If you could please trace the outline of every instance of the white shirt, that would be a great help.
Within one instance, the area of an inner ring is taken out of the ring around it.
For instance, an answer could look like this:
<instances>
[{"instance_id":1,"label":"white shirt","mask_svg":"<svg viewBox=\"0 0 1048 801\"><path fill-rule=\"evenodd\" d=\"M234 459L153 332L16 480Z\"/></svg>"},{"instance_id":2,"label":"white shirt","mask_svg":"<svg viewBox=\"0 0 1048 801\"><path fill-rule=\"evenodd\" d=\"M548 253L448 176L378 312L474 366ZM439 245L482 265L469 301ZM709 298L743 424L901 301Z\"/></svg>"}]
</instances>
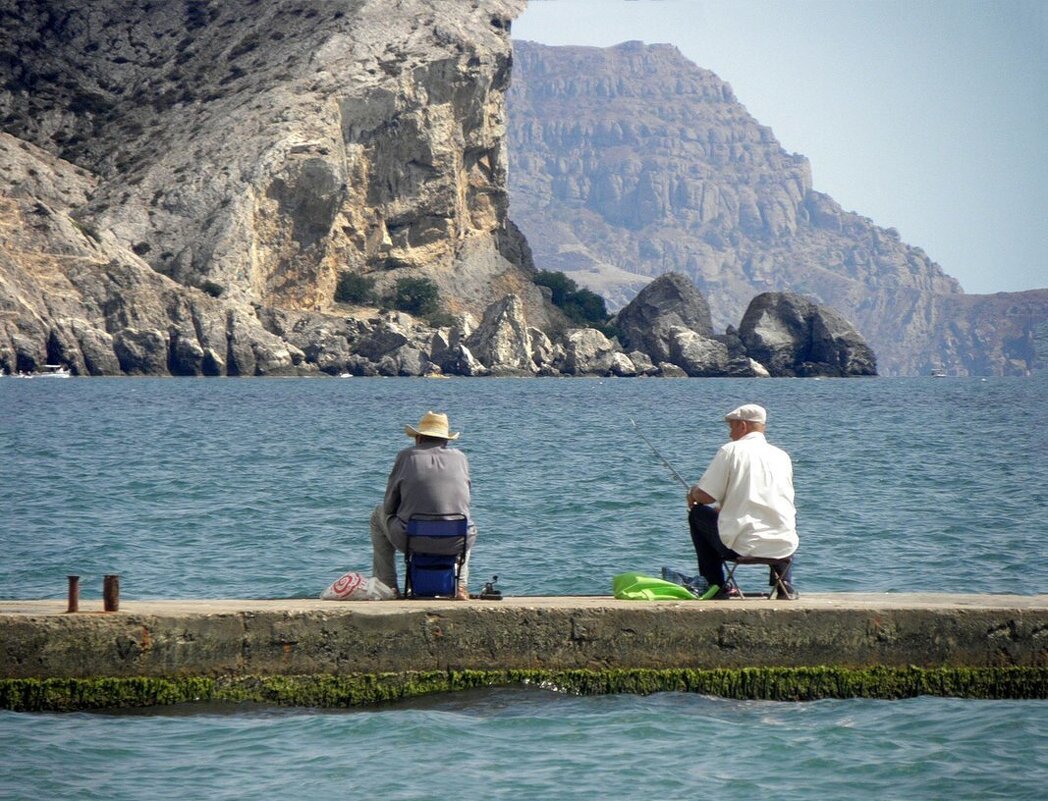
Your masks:
<instances>
[{"instance_id":1,"label":"white shirt","mask_svg":"<svg viewBox=\"0 0 1048 801\"><path fill-rule=\"evenodd\" d=\"M723 543L738 554L768 558L785 558L793 553L798 545L794 499L792 461L787 453L768 443L762 432L751 432L738 440L730 442L721 447L696 485L719 503L718 533Z\"/></svg>"}]
</instances>

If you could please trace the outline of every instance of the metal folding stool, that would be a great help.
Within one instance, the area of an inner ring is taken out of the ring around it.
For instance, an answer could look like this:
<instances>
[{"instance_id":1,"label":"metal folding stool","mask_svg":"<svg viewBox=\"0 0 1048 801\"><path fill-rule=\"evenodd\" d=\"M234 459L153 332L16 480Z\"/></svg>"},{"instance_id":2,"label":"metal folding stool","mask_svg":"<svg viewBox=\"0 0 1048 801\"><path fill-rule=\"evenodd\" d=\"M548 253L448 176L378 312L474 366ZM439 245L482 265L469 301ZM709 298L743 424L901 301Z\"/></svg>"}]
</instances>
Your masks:
<instances>
[{"instance_id":1,"label":"metal folding stool","mask_svg":"<svg viewBox=\"0 0 1048 801\"><path fill-rule=\"evenodd\" d=\"M729 591L736 590L741 598L762 598L786 600L790 600L790 595L786 580L793 562L793 555L780 559L739 555L733 558L724 560L727 566L725 588ZM746 594L739 585L735 577L736 568L745 565L756 565L767 566L771 571L771 576L773 583L769 593L754 593Z\"/></svg>"}]
</instances>

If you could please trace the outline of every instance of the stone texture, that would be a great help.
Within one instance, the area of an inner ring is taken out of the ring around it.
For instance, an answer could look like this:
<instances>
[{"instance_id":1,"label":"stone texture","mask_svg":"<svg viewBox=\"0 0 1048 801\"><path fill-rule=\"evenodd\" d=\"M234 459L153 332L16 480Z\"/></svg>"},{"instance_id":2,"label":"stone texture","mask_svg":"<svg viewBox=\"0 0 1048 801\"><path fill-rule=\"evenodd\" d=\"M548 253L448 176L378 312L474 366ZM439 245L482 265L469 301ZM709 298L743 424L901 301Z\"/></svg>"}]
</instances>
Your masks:
<instances>
[{"instance_id":1,"label":"stone texture","mask_svg":"<svg viewBox=\"0 0 1048 801\"><path fill-rule=\"evenodd\" d=\"M1042 332L1048 329L1048 288L1023 292L970 295L935 296L928 304L911 297L905 299L913 311L914 319L906 324L901 335L909 338L915 326L931 326L936 332L935 338L913 351L914 372L928 376L933 369L944 367L950 376L986 376L995 375L1028 376L1032 371L1048 367L1048 340Z\"/></svg>"},{"instance_id":2,"label":"stone texture","mask_svg":"<svg viewBox=\"0 0 1048 801\"><path fill-rule=\"evenodd\" d=\"M123 372L130 375L138 375L161 374L167 371L168 355L168 340L162 331L154 330L140 330L132 328L126 328L119 331L114 338L114 349Z\"/></svg>"},{"instance_id":3,"label":"stone texture","mask_svg":"<svg viewBox=\"0 0 1048 801\"><path fill-rule=\"evenodd\" d=\"M1048 624L1048 599L1041 596L815 594L791 602L750 600L743 602L642 602L595 598L508 597L500 602L333 602L302 600L216 601L122 601L117 613L89 612L64 615L65 601L0 601L0 678L44 678L133 676L342 674L432 670L618 667L650 668L796 666L1048 666L1042 634Z\"/></svg>"},{"instance_id":4,"label":"stone texture","mask_svg":"<svg viewBox=\"0 0 1048 801\"><path fill-rule=\"evenodd\" d=\"M524 316L524 305L517 295L508 295L485 311L483 319L479 326L466 340L466 344L475 356L488 368L531 373L537 370L532 358L531 340L528 323Z\"/></svg>"},{"instance_id":5,"label":"stone texture","mask_svg":"<svg viewBox=\"0 0 1048 801\"><path fill-rule=\"evenodd\" d=\"M659 362L657 375L666 378L684 378L689 376L684 369L670 362Z\"/></svg>"},{"instance_id":6,"label":"stone texture","mask_svg":"<svg viewBox=\"0 0 1048 801\"><path fill-rule=\"evenodd\" d=\"M230 0L220 3L28 3L0 0L6 58L0 60L0 242L0 367L34 370L55 354L82 374L123 370L107 336L132 371L243 375L340 370L348 358L336 332L345 309L332 298L341 271L372 277L382 292L402 277L427 277L440 287L446 312L477 314L510 291L520 296L534 325L547 323L542 293L528 281L532 264L527 244L507 216L504 94L510 75L509 21L524 8L524 0L485 0L467 5L453 0L404 0L393 11L385 0L338 0L292 4ZM297 332L295 349L258 323L268 309L329 314L329 335L314 340L307 329ZM140 352L145 343L123 330L160 332L171 352ZM76 337L61 320L78 320Z\"/></svg>"},{"instance_id":7,"label":"stone texture","mask_svg":"<svg viewBox=\"0 0 1048 801\"><path fill-rule=\"evenodd\" d=\"M855 329L838 313L799 296L786 293L766 293L755 299L743 321L745 336L729 325L724 335L712 335L708 307L702 295L685 275L668 273L653 280L615 318L624 340L646 354L643 359L660 363L659 374L667 376L676 374L663 366L672 363L690 377L766 377L770 375L808 375L815 376L876 375L876 363L872 353ZM771 371L761 362L771 362Z\"/></svg>"},{"instance_id":8,"label":"stone texture","mask_svg":"<svg viewBox=\"0 0 1048 801\"><path fill-rule=\"evenodd\" d=\"M633 377L637 376L639 371L636 366L628 356L620 351L616 351L611 354L609 374L619 377Z\"/></svg>"},{"instance_id":9,"label":"stone texture","mask_svg":"<svg viewBox=\"0 0 1048 801\"><path fill-rule=\"evenodd\" d=\"M589 328L571 330L566 336L564 346L565 353L563 358L558 364L558 368L564 373L571 375L610 375L615 365L622 369L626 366L615 359L615 346L602 332Z\"/></svg>"},{"instance_id":10,"label":"stone texture","mask_svg":"<svg viewBox=\"0 0 1048 801\"><path fill-rule=\"evenodd\" d=\"M749 372L752 377L760 377L764 378L771 377L770 372L760 363L753 359L745 356L745 365L742 369Z\"/></svg>"},{"instance_id":11,"label":"stone texture","mask_svg":"<svg viewBox=\"0 0 1048 801\"><path fill-rule=\"evenodd\" d=\"M698 377L723 376L729 371L729 360L727 348L723 343L701 335L692 330L678 326L670 329L670 356L673 363L681 367L689 376Z\"/></svg>"},{"instance_id":12,"label":"stone texture","mask_svg":"<svg viewBox=\"0 0 1048 801\"><path fill-rule=\"evenodd\" d=\"M785 151L770 130L751 117L724 80L686 60L673 46L629 42L610 48L550 47L517 40L509 108L510 187L514 219L528 237L538 266L563 271L578 283L605 296L611 310L625 306L651 278L670 271L688 275L708 300L716 329L737 323L753 296L766 291L790 291L809 296L850 319L877 354L880 371L888 375L925 373L935 364L956 375L1024 374L1047 357L1033 347L1038 327L1048 321L1048 290L969 298L922 249L902 242L897 230L881 227L814 189L808 159ZM666 356L649 350L656 362Z\"/></svg>"},{"instance_id":13,"label":"stone texture","mask_svg":"<svg viewBox=\"0 0 1048 801\"><path fill-rule=\"evenodd\" d=\"M446 351L442 355L438 363L445 373L470 377L486 376L490 374L490 369L474 356L471 350L463 342L453 346Z\"/></svg>"},{"instance_id":14,"label":"stone texture","mask_svg":"<svg viewBox=\"0 0 1048 801\"><path fill-rule=\"evenodd\" d=\"M296 350L263 328L252 308L215 298L195 288L184 287L151 269L134 251L74 215L98 184L86 171L6 134L0 134L0 269L0 366L8 372L39 370L44 363L64 363L79 375L140 374L269 374L295 371Z\"/></svg>"},{"instance_id":15,"label":"stone texture","mask_svg":"<svg viewBox=\"0 0 1048 801\"><path fill-rule=\"evenodd\" d=\"M876 360L873 353L853 326L834 310L792 293L763 293L752 300L744 316L738 333L750 356L764 366L772 376L851 376L876 375Z\"/></svg>"},{"instance_id":16,"label":"stone texture","mask_svg":"<svg viewBox=\"0 0 1048 801\"><path fill-rule=\"evenodd\" d=\"M509 295L518 297L526 327L512 336L533 343L529 358L493 362L496 372L556 374L567 353L560 341L537 347L532 331L559 332L567 324L530 279L532 268L562 269L621 305L662 271L685 273L713 303L712 318L677 321L702 336L732 321L758 290L798 289L846 315L879 350L891 373L946 366L952 374L1025 374L1043 362L1048 292L969 298L921 252L813 190L804 157L789 154L739 106L727 84L690 64L669 46L554 50L521 43L515 64L511 149L506 142L510 20L524 8L523 0L401 0L341 0L259 4L250 0L186 4L1 0L0 73L0 368L13 373L62 362L81 375L151 372L182 375L397 374L448 366L470 376L488 372L482 347L463 346L474 330L464 322ZM441 292L443 340L423 322L334 301L336 281L345 271L372 279L381 294L406 277L428 277ZM522 231L507 217L507 150L514 154L514 213L523 215ZM654 349L629 341L626 350L646 351L654 365L671 359L666 329ZM726 339L729 375L750 374L746 355ZM622 355L612 371L629 371Z\"/></svg>"},{"instance_id":17,"label":"stone texture","mask_svg":"<svg viewBox=\"0 0 1048 801\"><path fill-rule=\"evenodd\" d=\"M674 328L683 327L703 337L710 337L713 333L709 306L700 291L686 275L671 272L661 275L642 289L632 301L616 315L615 322L621 332L625 347L642 351L655 361L675 361L671 356Z\"/></svg>"},{"instance_id":18,"label":"stone texture","mask_svg":"<svg viewBox=\"0 0 1048 801\"><path fill-rule=\"evenodd\" d=\"M631 351L628 356L638 373L647 376L654 375L658 372L658 368L647 354L641 351Z\"/></svg>"},{"instance_id":19,"label":"stone texture","mask_svg":"<svg viewBox=\"0 0 1048 801\"><path fill-rule=\"evenodd\" d=\"M410 329L399 320L391 318L379 319L374 327L364 336L359 339L354 346L355 352L369 359L376 361L409 343L410 339Z\"/></svg>"},{"instance_id":20,"label":"stone texture","mask_svg":"<svg viewBox=\"0 0 1048 801\"><path fill-rule=\"evenodd\" d=\"M532 358L536 367L540 369L552 365L554 358L554 344L547 334L538 328L528 326L528 332L531 342Z\"/></svg>"}]
</instances>

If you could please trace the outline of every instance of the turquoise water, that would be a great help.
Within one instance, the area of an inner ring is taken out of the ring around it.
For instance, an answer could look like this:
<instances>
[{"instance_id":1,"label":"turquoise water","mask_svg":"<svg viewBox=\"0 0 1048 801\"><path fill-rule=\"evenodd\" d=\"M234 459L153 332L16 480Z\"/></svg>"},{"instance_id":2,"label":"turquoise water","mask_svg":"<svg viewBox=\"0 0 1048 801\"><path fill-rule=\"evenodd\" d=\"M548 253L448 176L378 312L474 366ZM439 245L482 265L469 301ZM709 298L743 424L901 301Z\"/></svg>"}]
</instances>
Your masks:
<instances>
[{"instance_id":1,"label":"turquoise water","mask_svg":"<svg viewBox=\"0 0 1048 801\"><path fill-rule=\"evenodd\" d=\"M0 598L64 598L67 574L82 575L83 598L100 597L103 574L119 573L123 598L312 597L344 570L371 571L367 522L397 450L409 443L401 430L428 409L447 410L471 461L479 541L471 563L475 584L496 573L509 594L608 594L611 575L627 570L656 571L664 564L691 569L694 558L685 522L684 491L636 434L631 418L688 480L696 479L727 434L720 416L741 401L759 401L770 409L769 438L794 455L801 543L795 581L804 590L1048 592L1044 537L1048 501L1048 374L1034 379L773 380L349 379L194 380L190 379L0 379L0 478L5 508L0 535L6 557L0 577Z\"/></svg>"},{"instance_id":2,"label":"turquoise water","mask_svg":"<svg viewBox=\"0 0 1048 801\"><path fill-rule=\"evenodd\" d=\"M343 570L370 570L367 517L380 496L395 452L408 442L401 429L428 409L448 411L472 465L479 539L471 565L475 586L495 572L507 594L608 594L611 575L626 570L690 569L694 561L684 517L683 490L634 432L630 417L688 479L696 478L727 434L720 415L740 402L761 402L770 410L769 438L794 456L801 536L796 579L800 592L913 590L1047 593L1045 521L1048 516L1048 375L1030 379L729 380L383 379L0 379L0 481L4 510L0 527L0 598L63 598L68 573L81 574L85 607L101 596L102 575L119 572L123 598L312 597ZM400 798L700 798L1041 799L1047 775L1048 706L1041 702L987 702L926 698L897 702L742 703L680 694L578 698L534 688L469 693L371 709L341 712L187 707L130 715L0 713L0 798L306 798L319 792Z\"/></svg>"},{"instance_id":3,"label":"turquoise water","mask_svg":"<svg viewBox=\"0 0 1048 801\"><path fill-rule=\"evenodd\" d=\"M247 799L377 798L386 799L620 799L898 799L1042 799L1048 774L1047 707L1027 702L918 699L899 701L828 701L799 704L730 701L670 693L651 696L564 697L534 688L463 693L409 706L331 713L302 710L167 711L148 715L24 715L0 712L4 759L0 761L0 796L16 799Z\"/></svg>"}]
</instances>

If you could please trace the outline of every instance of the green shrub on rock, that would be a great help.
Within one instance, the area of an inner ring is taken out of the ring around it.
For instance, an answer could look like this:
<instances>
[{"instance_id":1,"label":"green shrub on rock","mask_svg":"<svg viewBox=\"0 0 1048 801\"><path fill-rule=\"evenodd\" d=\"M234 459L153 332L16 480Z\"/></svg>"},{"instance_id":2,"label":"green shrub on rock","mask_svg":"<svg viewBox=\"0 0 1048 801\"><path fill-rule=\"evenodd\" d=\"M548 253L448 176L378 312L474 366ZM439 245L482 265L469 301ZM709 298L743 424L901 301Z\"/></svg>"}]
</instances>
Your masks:
<instances>
[{"instance_id":1,"label":"green shrub on rock","mask_svg":"<svg viewBox=\"0 0 1048 801\"><path fill-rule=\"evenodd\" d=\"M375 280L370 278L347 271L340 274L337 283L334 298L336 302L364 305L368 305L376 300L374 290Z\"/></svg>"},{"instance_id":2,"label":"green shrub on rock","mask_svg":"<svg viewBox=\"0 0 1048 801\"><path fill-rule=\"evenodd\" d=\"M392 293L391 304L395 309L419 316L435 314L439 308L439 292L435 283L428 278L414 277L405 277L397 280Z\"/></svg>"},{"instance_id":3,"label":"green shrub on rock","mask_svg":"<svg viewBox=\"0 0 1048 801\"><path fill-rule=\"evenodd\" d=\"M581 327L588 327L596 329L608 336L614 336L618 333L609 322L609 316L604 298L588 289L578 287L577 283L562 272L542 270L535 274L533 281L536 285L548 287L551 291L551 300L563 313L570 322Z\"/></svg>"}]
</instances>

